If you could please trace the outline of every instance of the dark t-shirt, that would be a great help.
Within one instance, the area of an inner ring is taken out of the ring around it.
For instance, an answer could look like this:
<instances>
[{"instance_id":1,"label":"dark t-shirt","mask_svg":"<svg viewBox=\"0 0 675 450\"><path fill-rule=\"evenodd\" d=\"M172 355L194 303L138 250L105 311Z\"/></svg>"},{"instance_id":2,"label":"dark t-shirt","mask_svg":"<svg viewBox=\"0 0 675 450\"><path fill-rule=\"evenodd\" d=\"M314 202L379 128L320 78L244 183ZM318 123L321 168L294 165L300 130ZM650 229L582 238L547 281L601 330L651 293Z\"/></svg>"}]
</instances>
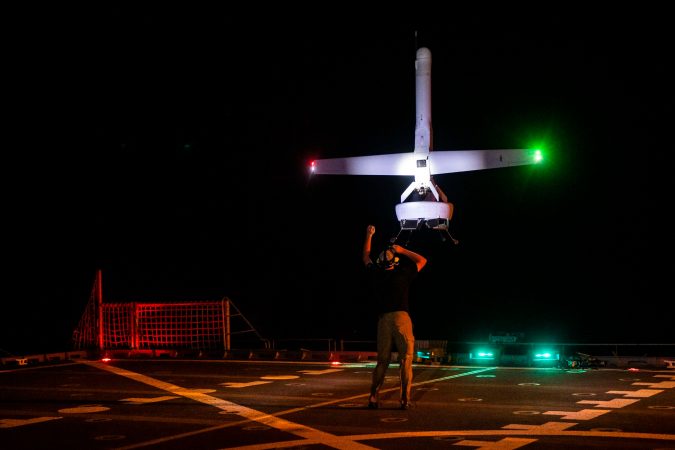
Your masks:
<instances>
[{"instance_id":1,"label":"dark t-shirt","mask_svg":"<svg viewBox=\"0 0 675 450\"><path fill-rule=\"evenodd\" d=\"M399 264L391 270L385 270L374 264L370 264L367 269L370 294L375 301L376 313L380 314L393 311L405 311L409 312L409 293L411 283L418 273L416 264L410 259L401 255Z\"/></svg>"}]
</instances>

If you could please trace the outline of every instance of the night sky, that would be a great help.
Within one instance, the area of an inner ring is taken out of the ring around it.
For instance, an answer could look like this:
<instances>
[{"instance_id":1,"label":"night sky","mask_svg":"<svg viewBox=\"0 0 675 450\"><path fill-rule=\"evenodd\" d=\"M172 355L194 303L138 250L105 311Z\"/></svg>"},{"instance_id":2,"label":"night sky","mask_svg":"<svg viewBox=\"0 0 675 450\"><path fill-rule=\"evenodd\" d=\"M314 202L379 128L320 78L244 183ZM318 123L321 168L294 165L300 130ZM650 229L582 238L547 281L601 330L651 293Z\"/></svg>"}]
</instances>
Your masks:
<instances>
[{"instance_id":1,"label":"night sky","mask_svg":"<svg viewBox=\"0 0 675 450\"><path fill-rule=\"evenodd\" d=\"M5 225L8 290L4 292L0 349L8 352L64 350L89 298L97 269L102 269L104 301L219 300L228 296L265 338L375 339L375 319L363 289L361 248L367 224L376 224L375 248L383 246L398 230L394 207L411 178L387 177L307 176L311 159L412 151L415 107L415 48L426 45L432 52L432 108L435 150L521 148L542 145L547 161L542 165L435 176L456 209L449 229L459 245L422 232L409 245L430 257L413 290L412 313L417 339L485 340L490 333L519 332L531 341L673 343L674 288L672 197L672 48L658 14L615 21L574 23L549 18L528 29L520 23L456 16L446 24L364 22L331 26L319 20L289 24L234 17L207 9L134 10L98 8L75 16L64 11L17 29L5 59L8 75L5 109Z\"/></svg>"}]
</instances>

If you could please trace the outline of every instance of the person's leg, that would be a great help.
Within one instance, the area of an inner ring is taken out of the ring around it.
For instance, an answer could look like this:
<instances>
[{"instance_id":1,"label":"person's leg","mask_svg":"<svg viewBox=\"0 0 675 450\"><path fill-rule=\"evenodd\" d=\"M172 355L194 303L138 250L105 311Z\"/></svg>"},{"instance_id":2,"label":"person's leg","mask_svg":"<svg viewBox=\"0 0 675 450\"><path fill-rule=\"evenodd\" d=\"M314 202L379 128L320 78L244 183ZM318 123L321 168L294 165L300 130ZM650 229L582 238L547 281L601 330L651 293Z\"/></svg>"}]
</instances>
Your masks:
<instances>
[{"instance_id":1,"label":"person's leg","mask_svg":"<svg viewBox=\"0 0 675 450\"><path fill-rule=\"evenodd\" d=\"M377 407L378 397L378 393L384 382L385 376L391 360L392 342L392 331L393 323L389 314L384 314L378 319L377 336L377 363L372 375L372 381L370 390L369 407Z\"/></svg>"},{"instance_id":2,"label":"person's leg","mask_svg":"<svg viewBox=\"0 0 675 450\"><path fill-rule=\"evenodd\" d=\"M413 375L412 365L414 348L414 340L412 320L407 312L396 312L394 323L395 329L394 336L394 340L398 353L398 358L400 366L400 379L401 383L400 396L401 405L407 408L411 398L411 390Z\"/></svg>"}]
</instances>

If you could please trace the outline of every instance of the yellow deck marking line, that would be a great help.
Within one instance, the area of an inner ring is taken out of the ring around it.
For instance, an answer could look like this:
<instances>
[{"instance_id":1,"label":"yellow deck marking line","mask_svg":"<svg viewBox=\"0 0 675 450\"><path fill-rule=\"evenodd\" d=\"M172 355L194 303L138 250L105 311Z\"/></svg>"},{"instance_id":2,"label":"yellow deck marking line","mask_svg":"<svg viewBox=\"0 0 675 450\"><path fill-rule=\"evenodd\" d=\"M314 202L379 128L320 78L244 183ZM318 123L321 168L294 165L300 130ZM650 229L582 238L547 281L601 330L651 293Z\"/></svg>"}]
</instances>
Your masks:
<instances>
[{"instance_id":1,"label":"yellow deck marking line","mask_svg":"<svg viewBox=\"0 0 675 450\"><path fill-rule=\"evenodd\" d=\"M0 370L0 373L7 373L23 371L30 370L47 369L57 367L62 367L72 365L79 364L79 362L71 362L69 363L64 363L56 365L34 366L33 367L29 366L25 366L21 368Z\"/></svg>"},{"instance_id":2,"label":"yellow deck marking line","mask_svg":"<svg viewBox=\"0 0 675 450\"><path fill-rule=\"evenodd\" d=\"M646 439L675 441L675 434L607 431L567 431L562 429L576 425L575 423L561 423L562 427L549 426L557 422L550 422L541 426L529 427L522 429L420 431L343 436L339 437L281 419L274 419L277 416L365 397L369 394L363 394L279 412L273 415L266 414L223 400L202 394L190 395L192 391L123 369L96 362L83 361L83 363L127 377L143 383L181 395L219 408L219 404L232 405L238 414L240 410L252 413L246 420L237 421L169 437L118 448L118 450L125 450L147 446L243 424L252 420L303 437L303 439L229 448L233 450L261 450L292 447L300 445L325 444L337 448L374 448L359 444L355 441L406 438L457 436L546 436L569 437L605 437L631 439ZM412 384L417 386L475 374L496 368L489 367ZM303 434L274 426L273 423L277 421L296 430L303 431ZM207 402L194 397L208 397L213 400ZM398 386L380 392L399 390ZM228 405L226 411L232 411ZM272 422L265 422L268 418Z\"/></svg>"},{"instance_id":3,"label":"yellow deck marking line","mask_svg":"<svg viewBox=\"0 0 675 450\"><path fill-rule=\"evenodd\" d=\"M58 412L62 414L91 414L103 412L111 410L110 408L103 406L99 404L93 404L91 405L83 405L78 407L66 408L59 409Z\"/></svg>"},{"instance_id":4,"label":"yellow deck marking line","mask_svg":"<svg viewBox=\"0 0 675 450\"><path fill-rule=\"evenodd\" d=\"M648 433L604 431L567 431L538 429L540 430L454 430L388 433L365 435L351 435L342 437L355 440L377 440L407 438L425 438L471 436L529 436L560 437L605 437L630 439L661 440L671 441L675 440L675 435L666 434ZM234 450L269 450L295 447L308 442L303 440L295 440L236 447L225 447L221 449Z\"/></svg>"},{"instance_id":5,"label":"yellow deck marking line","mask_svg":"<svg viewBox=\"0 0 675 450\"><path fill-rule=\"evenodd\" d=\"M675 434L608 431L561 430L553 428L548 430L547 427L534 427L533 429L521 430L452 430L409 432L388 433L367 435L358 435L342 436L354 440L369 440L418 437L471 436L498 436L502 435L507 436L554 436L569 437L573 436L586 437L613 437L631 439L651 439L658 440L675 441ZM237 447L237 449L248 449L253 447Z\"/></svg>"},{"instance_id":6,"label":"yellow deck marking line","mask_svg":"<svg viewBox=\"0 0 675 450\"><path fill-rule=\"evenodd\" d=\"M548 422L542 425L536 426L514 424L505 426L503 430L454 430L388 433L366 435L342 436L356 441L383 439L458 436L545 436L568 437L606 437L632 439L646 439L675 441L675 434L649 433L606 431L567 431L578 423L567 422ZM237 447L227 447L228 450L268 450L294 447L307 443L307 441L286 441ZM437 382L446 379L475 374L487 370L492 370L493 368L479 370L413 384L413 386ZM584 410L587 414L592 412L599 415L609 412L609 410ZM347 398L310 406L315 407L347 400ZM578 414L581 412L556 412L550 411L546 413ZM639 396L650 396L643 390L639 390ZM398 390L398 388L391 388L380 392ZM367 395L360 395L349 399L363 397ZM621 393L629 394L634 393L626 391ZM308 407L295 410L307 409Z\"/></svg>"},{"instance_id":7,"label":"yellow deck marking line","mask_svg":"<svg viewBox=\"0 0 675 450\"><path fill-rule=\"evenodd\" d=\"M234 422L229 422L219 425L176 435L117 448L116 450L129 450L166 442L226 428L241 425L249 422L255 419L247 419ZM338 399L328 401L303 407L295 408L275 413L274 416L286 415L305 410L329 405L366 397L370 394L359 394L359 395ZM497 367L489 367L480 369L416 383L412 383L415 386L432 383L475 374L495 369ZM86 361L80 362L104 370L116 372L111 369L127 372L131 375L146 378L155 382L173 386L154 379L119 368L98 362ZM386 392L398 390L398 387L393 387L379 392ZM308 440L302 440L301 442L308 444ZM226 402L235 406L240 406L233 403ZM146 384L145 381L137 380Z\"/></svg>"},{"instance_id":8,"label":"yellow deck marking line","mask_svg":"<svg viewBox=\"0 0 675 450\"><path fill-rule=\"evenodd\" d=\"M38 418L26 419L0 419L0 428L10 428L38 423L46 422L51 420L62 419L62 417L36 417Z\"/></svg>"},{"instance_id":9,"label":"yellow deck marking line","mask_svg":"<svg viewBox=\"0 0 675 450\"><path fill-rule=\"evenodd\" d=\"M300 370L297 372L302 373L308 375L321 375L331 373L339 372L345 370L343 369L327 369L323 370Z\"/></svg>"},{"instance_id":10,"label":"yellow deck marking line","mask_svg":"<svg viewBox=\"0 0 675 450\"><path fill-rule=\"evenodd\" d=\"M241 388L254 386L259 385L269 384L273 382L271 381L253 381L251 382L228 382L220 383L220 385L229 388Z\"/></svg>"},{"instance_id":11,"label":"yellow deck marking line","mask_svg":"<svg viewBox=\"0 0 675 450\"><path fill-rule=\"evenodd\" d=\"M222 410L234 413L248 419L291 434L304 438L307 443L320 443L334 448L347 450L374 449L372 447L300 424L283 419L215 397L190 389L185 388L117 367L97 362L87 361L83 363L99 369L111 372L134 380L198 402L213 406ZM163 442L174 437L163 439L158 439L153 442Z\"/></svg>"},{"instance_id":12,"label":"yellow deck marking line","mask_svg":"<svg viewBox=\"0 0 675 450\"><path fill-rule=\"evenodd\" d=\"M158 402L175 399L179 397L173 396L161 396L159 397L148 398L138 397L133 397L119 400L128 404L139 405Z\"/></svg>"},{"instance_id":13,"label":"yellow deck marking line","mask_svg":"<svg viewBox=\"0 0 675 450\"><path fill-rule=\"evenodd\" d=\"M537 441L536 439L512 438L506 438L493 442L489 441L462 440L455 443L452 445L464 446L479 447L479 450L513 450L530 444Z\"/></svg>"},{"instance_id":14,"label":"yellow deck marking line","mask_svg":"<svg viewBox=\"0 0 675 450\"><path fill-rule=\"evenodd\" d=\"M299 376L295 375L271 375L267 376L261 376L260 379L263 380L291 380L300 378Z\"/></svg>"}]
</instances>

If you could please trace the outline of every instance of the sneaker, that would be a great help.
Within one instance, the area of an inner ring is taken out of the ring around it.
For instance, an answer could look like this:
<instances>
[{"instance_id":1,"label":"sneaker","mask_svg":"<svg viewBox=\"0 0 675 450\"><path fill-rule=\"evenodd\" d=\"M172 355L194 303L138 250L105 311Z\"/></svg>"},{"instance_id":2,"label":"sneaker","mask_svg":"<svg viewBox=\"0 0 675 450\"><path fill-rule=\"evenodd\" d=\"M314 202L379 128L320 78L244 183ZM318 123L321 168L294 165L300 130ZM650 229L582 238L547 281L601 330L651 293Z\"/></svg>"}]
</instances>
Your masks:
<instances>
[{"instance_id":1,"label":"sneaker","mask_svg":"<svg viewBox=\"0 0 675 450\"><path fill-rule=\"evenodd\" d=\"M411 405L411 403L407 401L401 401L400 405L400 409L402 410L406 410L410 409Z\"/></svg>"}]
</instances>

